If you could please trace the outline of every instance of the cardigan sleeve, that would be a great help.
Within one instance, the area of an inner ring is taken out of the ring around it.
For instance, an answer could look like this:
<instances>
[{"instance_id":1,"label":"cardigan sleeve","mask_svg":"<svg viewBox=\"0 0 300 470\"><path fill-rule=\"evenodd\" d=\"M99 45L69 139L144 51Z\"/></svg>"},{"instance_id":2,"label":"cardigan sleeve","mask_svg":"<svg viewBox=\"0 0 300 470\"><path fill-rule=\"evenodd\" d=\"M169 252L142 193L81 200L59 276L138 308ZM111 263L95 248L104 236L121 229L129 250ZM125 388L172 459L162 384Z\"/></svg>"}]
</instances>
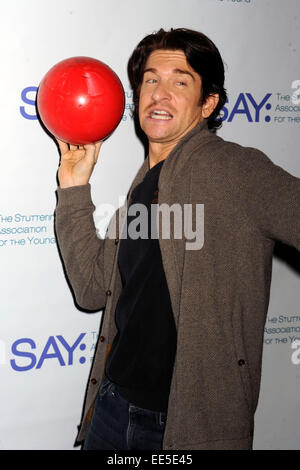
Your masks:
<instances>
[{"instance_id":1,"label":"cardigan sleeve","mask_svg":"<svg viewBox=\"0 0 300 470\"><path fill-rule=\"evenodd\" d=\"M62 257L67 276L73 289L76 300L79 306L88 310L100 310L105 306L106 300L104 285L104 240L98 238L93 218L93 214L95 207L91 199L91 195L90 184L73 187L65 189L58 188L57 192L58 196L58 202L55 215L55 227L60 253Z\"/></svg>"},{"instance_id":2,"label":"cardigan sleeve","mask_svg":"<svg viewBox=\"0 0 300 470\"><path fill-rule=\"evenodd\" d=\"M258 150L250 148L245 148L246 152L240 164L238 177L239 181L239 188L243 195L242 199L245 212L262 234L270 239L277 240L294 247L300 251L300 179L292 175L280 167L276 165L263 153Z\"/></svg>"}]
</instances>

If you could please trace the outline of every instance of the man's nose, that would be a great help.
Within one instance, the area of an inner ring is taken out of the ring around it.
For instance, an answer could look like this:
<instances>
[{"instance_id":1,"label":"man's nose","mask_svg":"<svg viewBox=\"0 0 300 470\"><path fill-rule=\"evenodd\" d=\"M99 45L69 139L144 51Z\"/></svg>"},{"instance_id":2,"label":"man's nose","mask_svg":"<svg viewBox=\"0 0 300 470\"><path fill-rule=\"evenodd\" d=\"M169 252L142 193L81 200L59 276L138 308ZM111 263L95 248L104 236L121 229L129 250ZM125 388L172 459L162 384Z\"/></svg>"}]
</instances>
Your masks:
<instances>
[{"instance_id":1,"label":"man's nose","mask_svg":"<svg viewBox=\"0 0 300 470\"><path fill-rule=\"evenodd\" d=\"M158 102L162 100L169 100L171 96L170 93L169 84L162 81L161 81L157 83L154 90L153 89L152 97L155 102Z\"/></svg>"}]
</instances>

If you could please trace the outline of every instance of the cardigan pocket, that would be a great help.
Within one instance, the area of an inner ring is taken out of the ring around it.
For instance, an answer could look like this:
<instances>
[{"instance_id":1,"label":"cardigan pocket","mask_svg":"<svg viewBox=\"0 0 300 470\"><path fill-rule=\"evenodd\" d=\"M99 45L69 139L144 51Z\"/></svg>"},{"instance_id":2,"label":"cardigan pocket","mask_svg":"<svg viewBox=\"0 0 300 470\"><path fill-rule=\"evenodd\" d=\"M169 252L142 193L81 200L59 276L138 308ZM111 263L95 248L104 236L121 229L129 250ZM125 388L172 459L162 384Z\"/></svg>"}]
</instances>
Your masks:
<instances>
[{"instance_id":1,"label":"cardigan pocket","mask_svg":"<svg viewBox=\"0 0 300 470\"><path fill-rule=\"evenodd\" d=\"M238 374L240 378L240 382L245 401L247 405L249 415L250 423L253 423L254 409L253 402L253 398L251 378L248 360L244 343L244 336L242 324L243 320L243 313L239 310L237 315L232 317L232 334L235 353L235 362L238 369Z\"/></svg>"},{"instance_id":2,"label":"cardigan pocket","mask_svg":"<svg viewBox=\"0 0 300 470\"><path fill-rule=\"evenodd\" d=\"M240 384L241 388L248 411L249 420L252 430L253 426L254 412L253 399L251 379L249 367L246 354L241 343L237 346L235 343L236 351L236 366L238 369L238 373L240 380ZM242 340L239 342L242 343Z\"/></svg>"},{"instance_id":3,"label":"cardigan pocket","mask_svg":"<svg viewBox=\"0 0 300 470\"><path fill-rule=\"evenodd\" d=\"M238 366L242 384L242 386L246 402L249 409L249 414L252 422L254 413L253 409L252 390L250 378L250 374L248 365L247 361L243 358L242 357L237 360L237 364Z\"/></svg>"}]
</instances>

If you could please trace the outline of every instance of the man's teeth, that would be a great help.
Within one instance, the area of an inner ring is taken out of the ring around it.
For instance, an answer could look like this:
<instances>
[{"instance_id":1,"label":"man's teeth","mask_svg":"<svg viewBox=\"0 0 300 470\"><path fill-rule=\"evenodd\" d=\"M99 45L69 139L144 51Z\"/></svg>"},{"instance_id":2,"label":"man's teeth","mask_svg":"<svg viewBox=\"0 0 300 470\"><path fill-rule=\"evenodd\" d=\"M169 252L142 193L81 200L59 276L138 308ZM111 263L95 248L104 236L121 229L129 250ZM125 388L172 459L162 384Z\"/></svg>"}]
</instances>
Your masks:
<instances>
[{"instance_id":1,"label":"man's teeth","mask_svg":"<svg viewBox=\"0 0 300 470\"><path fill-rule=\"evenodd\" d=\"M159 119L168 120L172 119L172 117L168 112L161 110L156 110L151 113L151 118L155 119Z\"/></svg>"}]
</instances>

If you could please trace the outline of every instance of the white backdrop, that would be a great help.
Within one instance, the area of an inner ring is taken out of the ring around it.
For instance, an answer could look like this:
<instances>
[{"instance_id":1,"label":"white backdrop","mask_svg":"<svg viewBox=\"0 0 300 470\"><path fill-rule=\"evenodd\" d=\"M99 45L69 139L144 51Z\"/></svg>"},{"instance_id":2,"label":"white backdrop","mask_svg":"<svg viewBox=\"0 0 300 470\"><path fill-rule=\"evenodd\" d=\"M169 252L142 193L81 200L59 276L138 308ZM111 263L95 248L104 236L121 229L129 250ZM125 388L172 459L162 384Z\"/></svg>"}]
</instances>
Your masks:
<instances>
[{"instance_id":1,"label":"white backdrop","mask_svg":"<svg viewBox=\"0 0 300 470\"><path fill-rule=\"evenodd\" d=\"M300 103L291 96L300 86L293 81L300 80L299 54L300 38L300 5L298 0L156 0L149 2L127 0L0 0L1 103L0 112L1 143L0 206L1 301L0 358L0 449L72 449L80 417L84 394L100 320L100 313L89 315L77 309L63 273L53 232L53 214L56 204L56 174L59 157L54 143L42 129L36 117L34 102L39 81L52 65L65 58L80 55L95 57L105 62L115 70L123 83L126 95L126 110L119 127L102 147L100 160L91 181L94 201L97 207L104 202L119 206L119 196L124 196L143 159L143 147L135 135L130 110L132 100L126 72L128 58L139 40L147 34L162 27L187 27L202 31L216 43L226 64L226 82L229 98L224 110L224 124L219 133L224 138L261 149L275 162L300 178ZM300 339L299 255L293 250L288 252L292 265L281 258L274 259L271 298L266 326L261 394L256 417L254 449L300 449L300 346L295 340Z\"/></svg>"}]
</instances>

